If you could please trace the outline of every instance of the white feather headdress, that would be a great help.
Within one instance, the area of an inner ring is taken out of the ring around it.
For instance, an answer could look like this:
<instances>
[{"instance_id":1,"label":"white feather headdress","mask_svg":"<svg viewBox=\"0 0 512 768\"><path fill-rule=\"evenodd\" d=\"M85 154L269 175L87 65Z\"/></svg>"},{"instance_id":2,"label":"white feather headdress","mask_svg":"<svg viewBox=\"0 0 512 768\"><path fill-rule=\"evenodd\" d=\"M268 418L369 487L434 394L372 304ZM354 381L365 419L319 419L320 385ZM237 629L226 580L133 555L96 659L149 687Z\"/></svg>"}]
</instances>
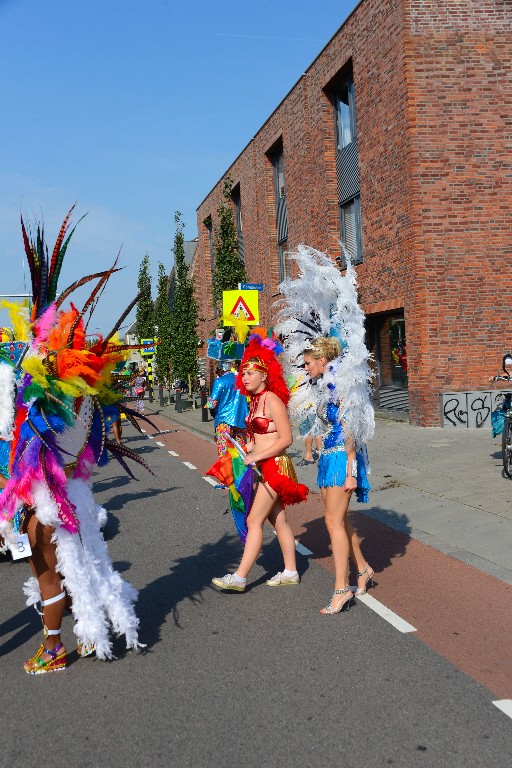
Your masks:
<instances>
[{"instance_id":1,"label":"white feather headdress","mask_svg":"<svg viewBox=\"0 0 512 768\"><path fill-rule=\"evenodd\" d=\"M364 314L358 303L356 275L345 248L346 272L343 276L331 259L324 254L308 246L302 244L288 256L298 264L299 276L295 279L287 279L279 286L283 297L278 303L278 322L275 331L284 341L285 351L284 360L285 370L294 383L289 407L291 419L300 423L311 416L313 407L330 402L339 403L339 412L359 449L374 435L374 412L370 397L373 374L369 366L370 354L365 344ZM321 381L314 391L303 368L303 352L309 341L318 336L337 337L343 348L343 354L331 362ZM311 432L319 431L313 427Z\"/></svg>"},{"instance_id":2,"label":"white feather headdress","mask_svg":"<svg viewBox=\"0 0 512 768\"><path fill-rule=\"evenodd\" d=\"M14 411L15 389L15 373L13 367L5 363L0 363L0 438L4 440L11 440L15 412Z\"/></svg>"}]
</instances>

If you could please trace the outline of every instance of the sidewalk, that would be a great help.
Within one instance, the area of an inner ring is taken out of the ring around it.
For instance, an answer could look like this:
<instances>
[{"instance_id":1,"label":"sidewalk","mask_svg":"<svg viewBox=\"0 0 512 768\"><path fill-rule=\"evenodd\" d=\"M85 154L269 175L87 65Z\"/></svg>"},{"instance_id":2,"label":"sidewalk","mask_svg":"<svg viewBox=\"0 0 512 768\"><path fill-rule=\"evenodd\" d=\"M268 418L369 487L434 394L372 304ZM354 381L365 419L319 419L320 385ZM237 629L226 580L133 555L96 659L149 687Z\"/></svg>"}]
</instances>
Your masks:
<instances>
[{"instance_id":1,"label":"sidewalk","mask_svg":"<svg viewBox=\"0 0 512 768\"><path fill-rule=\"evenodd\" d=\"M503 476L501 458L501 436L493 440L490 430L455 430L415 427L403 422L377 418L375 435L368 447L372 469L370 502L367 506L354 502L357 511L406 534L444 553L471 565L512 585L512 481ZM177 414L174 404L160 407L156 399L152 405L147 402L147 411L161 415L201 437L213 441L213 421L201 422L201 408ZM299 479L314 489L316 484L316 464L305 467L296 467ZM294 443L289 452L296 464L303 454L301 438L294 431Z\"/></svg>"}]
</instances>

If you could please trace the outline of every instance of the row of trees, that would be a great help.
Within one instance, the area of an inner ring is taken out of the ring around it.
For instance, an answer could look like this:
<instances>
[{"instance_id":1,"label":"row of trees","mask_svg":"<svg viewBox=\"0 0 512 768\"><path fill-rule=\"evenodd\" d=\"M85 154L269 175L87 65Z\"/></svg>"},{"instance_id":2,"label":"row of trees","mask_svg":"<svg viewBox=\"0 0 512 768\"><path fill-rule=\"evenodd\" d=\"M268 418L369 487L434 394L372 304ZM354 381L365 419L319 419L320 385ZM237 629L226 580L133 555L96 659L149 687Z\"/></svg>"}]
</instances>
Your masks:
<instances>
[{"instance_id":1,"label":"row of trees","mask_svg":"<svg viewBox=\"0 0 512 768\"><path fill-rule=\"evenodd\" d=\"M137 289L142 292L137 305L136 316L137 335L139 339L157 337L160 341L155 350L155 367L158 378L168 386L177 378L189 383L197 377L197 348L199 340L197 336L198 308L194 297L194 287L185 258L182 214L175 212L175 233L173 249L174 259L174 278L172 286L164 266L160 261L158 266L157 295L153 302L152 295L149 254L145 255L140 266ZM238 239L231 203L232 181L228 178L224 183L222 201L218 209L218 224L215 229L214 244L213 301L217 327L222 326L222 291L236 289L238 284L247 280L245 266L239 254Z\"/></svg>"},{"instance_id":2,"label":"row of trees","mask_svg":"<svg viewBox=\"0 0 512 768\"><path fill-rule=\"evenodd\" d=\"M153 302L150 269L150 261L148 253L144 256L139 270L138 289L141 294L136 308L136 326L138 339L155 338L159 340L155 352L155 367L157 376L166 386L170 386L172 379L178 378L188 381L197 376L197 351L198 339L196 334L197 318L197 307L194 297L193 283L189 276L185 259L183 229L184 225L180 213L176 211L175 218L176 229L173 248L174 258L174 280L172 285L164 265L160 261L158 266L157 289L156 298Z\"/></svg>"}]
</instances>

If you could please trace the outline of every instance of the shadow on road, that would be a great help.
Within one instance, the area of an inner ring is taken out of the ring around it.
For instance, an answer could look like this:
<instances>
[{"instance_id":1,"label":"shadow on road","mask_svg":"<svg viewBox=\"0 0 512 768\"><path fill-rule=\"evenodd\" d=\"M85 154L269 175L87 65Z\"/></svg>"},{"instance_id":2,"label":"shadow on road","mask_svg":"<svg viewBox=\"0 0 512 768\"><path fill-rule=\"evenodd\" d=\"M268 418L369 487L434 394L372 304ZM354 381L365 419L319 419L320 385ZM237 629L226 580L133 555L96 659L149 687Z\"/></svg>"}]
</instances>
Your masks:
<instances>
[{"instance_id":1,"label":"shadow on road","mask_svg":"<svg viewBox=\"0 0 512 768\"><path fill-rule=\"evenodd\" d=\"M149 488L139 493L132 493L134 492L112 496L109 500L105 502L105 507L109 513L121 510L125 505L132 504L132 505L137 504L137 501L150 497L154 497L176 490L176 486L169 486L168 488L162 489Z\"/></svg>"},{"instance_id":2,"label":"shadow on road","mask_svg":"<svg viewBox=\"0 0 512 768\"><path fill-rule=\"evenodd\" d=\"M382 572L392 565L392 561L399 557L403 557L411 540L411 527L409 519L406 514L399 514L378 506L373 506L368 509L369 513L384 517L390 522L388 523L380 522L360 512L352 512L350 518L356 532L363 541L362 547L365 558L370 563L377 573Z\"/></svg>"},{"instance_id":3,"label":"shadow on road","mask_svg":"<svg viewBox=\"0 0 512 768\"><path fill-rule=\"evenodd\" d=\"M368 513L389 518L389 524L381 523L366 514L353 510L349 511L349 519L359 537L362 539L362 548L364 556L377 572L382 572L392 564L393 559L404 556L408 545L411 539L410 532L411 528L409 519L406 515L393 513L379 506L374 506L368 509ZM332 556L329 536L326 529L324 516L303 523L305 532L304 539L313 551L316 558L328 558ZM356 570L351 562L351 570L350 583L355 583Z\"/></svg>"},{"instance_id":4,"label":"shadow on road","mask_svg":"<svg viewBox=\"0 0 512 768\"><path fill-rule=\"evenodd\" d=\"M110 490L119 488L127 485L132 482L128 475L123 475L110 478L106 480L100 481L94 481L93 486L93 491L95 495L99 493L106 492Z\"/></svg>"},{"instance_id":5,"label":"shadow on road","mask_svg":"<svg viewBox=\"0 0 512 768\"><path fill-rule=\"evenodd\" d=\"M0 636L14 632L16 633L8 640L4 643L0 645L0 657L11 652L41 632L41 626L40 622L36 621L36 616L33 608L27 607L0 625Z\"/></svg>"},{"instance_id":6,"label":"shadow on road","mask_svg":"<svg viewBox=\"0 0 512 768\"><path fill-rule=\"evenodd\" d=\"M237 537L225 535L215 543L202 545L197 554L177 559L169 574L159 577L140 590L137 606L137 611L142 629L141 638L149 649L161 640L161 628L170 613L177 626L181 627L180 622L179 603L186 599L194 603L201 602L201 594L205 588L210 587L212 577L225 574L238 563L240 556L240 545Z\"/></svg>"}]
</instances>

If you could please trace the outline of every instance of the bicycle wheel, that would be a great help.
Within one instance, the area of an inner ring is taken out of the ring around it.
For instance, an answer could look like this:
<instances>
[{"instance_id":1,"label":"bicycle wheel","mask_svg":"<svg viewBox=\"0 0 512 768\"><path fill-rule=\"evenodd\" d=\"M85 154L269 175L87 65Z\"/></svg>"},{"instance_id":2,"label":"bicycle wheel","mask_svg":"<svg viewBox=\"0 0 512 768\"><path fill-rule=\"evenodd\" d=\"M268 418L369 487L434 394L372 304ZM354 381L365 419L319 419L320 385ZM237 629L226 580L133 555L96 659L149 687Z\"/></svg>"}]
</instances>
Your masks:
<instances>
[{"instance_id":1,"label":"bicycle wheel","mask_svg":"<svg viewBox=\"0 0 512 768\"><path fill-rule=\"evenodd\" d=\"M502 452L504 472L508 477L512 479L512 417L507 417L505 421L502 436Z\"/></svg>"}]
</instances>

